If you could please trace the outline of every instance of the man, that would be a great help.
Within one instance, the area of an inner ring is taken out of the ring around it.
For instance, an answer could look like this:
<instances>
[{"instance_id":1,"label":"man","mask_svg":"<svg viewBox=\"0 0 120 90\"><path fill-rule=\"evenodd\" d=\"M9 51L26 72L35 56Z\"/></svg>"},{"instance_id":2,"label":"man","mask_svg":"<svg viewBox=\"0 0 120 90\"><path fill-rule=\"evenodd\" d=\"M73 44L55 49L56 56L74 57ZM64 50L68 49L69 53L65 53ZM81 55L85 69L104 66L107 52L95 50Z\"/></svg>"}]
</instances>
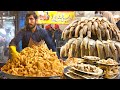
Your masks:
<instances>
[{"instance_id":1,"label":"man","mask_svg":"<svg viewBox=\"0 0 120 90\"><path fill-rule=\"evenodd\" d=\"M9 45L10 51L10 55L11 53L12 58L15 57L17 57L19 53L17 52L16 47L19 42L22 41L22 49L25 49L23 48L28 47L29 41L31 37L35 42L41 42L39 41L44 40L48 47L48 48L54 50L52 51L56 51L56 49L53 43L51 38L49 36L46 30L43 29L39 27L36 23L37 19L37 15L33 12L29 12L28 14L27 12L25 19L26 19L25 26L24 28L20 30L17 34L11 41Z\"/></svg>"},{"instance_id":2,"label":"man","mask_svg":"<svg viewBox=\"0 0 120 90\"><path fill-rule=\"evenodd\" d=\"M54 35L56 42L57 45L60 40L61 42L61 39L62 31L60 29L58 24L55 24L54 27L55 31Z\"/></svg>"},{"instance_id":3,"label":"man","mask_svg":"<svg viewBox=\"0 0 120 90\"><path fill-rule=\"evenodd\" d=\"M54 44L55 46L55 40L54 33L55 31L51 25L52 24L49 24L45 27L48 33Z\"/></svg>"},{"instance_id":4,"label":"man","mask_svg":"<svg viewBox=\"0 0 120 90\"><path fill-rule=\"evenodd\" d=\"M62 31L60 29L58 24L55 24L54 27L55 32L54 35L57 49L57 54L60 59L60 48L63 44L64 45L65 42L61 39Z\"/></svg>"},{"instance_id":5,"label":"man","mask_svg":"<svg viewBox=\"0 0 120 90\"><path fill-rule=\"evenodd\" d=\"M51 25L52 24L48 24L45 28L47 31L50 37L53 38L53 35L54 31Z\"/></svg>"}]
</instances>

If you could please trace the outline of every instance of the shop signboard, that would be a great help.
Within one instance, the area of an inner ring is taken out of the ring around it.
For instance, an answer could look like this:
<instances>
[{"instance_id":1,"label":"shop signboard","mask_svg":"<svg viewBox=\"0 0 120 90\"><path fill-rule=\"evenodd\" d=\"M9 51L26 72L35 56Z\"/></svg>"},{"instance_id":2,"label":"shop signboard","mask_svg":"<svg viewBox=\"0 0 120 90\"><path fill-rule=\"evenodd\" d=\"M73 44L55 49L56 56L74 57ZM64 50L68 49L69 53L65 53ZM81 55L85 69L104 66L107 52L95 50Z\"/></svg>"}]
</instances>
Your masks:
<instances>
[{"instance_id":1,"label":"shop signboard","mask_svg":"<svg viewBox=\"0 0 120 90\"><path fill-rule=\"evenodd\" d=\"M75 12L73 11L35 11L36 15L37 13L38 19L37 23L40 24L68 24L75 19Z\"/></svg>"}]
</instances>

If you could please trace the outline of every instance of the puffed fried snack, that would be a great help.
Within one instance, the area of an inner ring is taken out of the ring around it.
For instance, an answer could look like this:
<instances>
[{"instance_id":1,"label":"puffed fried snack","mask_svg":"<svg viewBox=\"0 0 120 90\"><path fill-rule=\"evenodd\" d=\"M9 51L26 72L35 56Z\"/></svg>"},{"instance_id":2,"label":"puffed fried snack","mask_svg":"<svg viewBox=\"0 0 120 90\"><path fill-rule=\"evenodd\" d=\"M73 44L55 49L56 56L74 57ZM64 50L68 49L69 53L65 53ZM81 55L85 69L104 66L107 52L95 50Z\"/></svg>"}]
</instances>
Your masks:
<instances>
[{"instance_id":1,"label":"puffed fried snack","mask_svg":"<svg viewBox=\"0 0 120 90\"><path fill-rule=\"evenodd\" d=\"M63 74L63 69L64 69L63 65L58 58L56 54L56 52L54 52L51 50L49 50L45 43L41 43L43 44L37 46L33 45L32 47L27 47L23 49L20 53L20 56L17 58L15 58L11 60L9 59L5 65L3 66L1 70L6 73L19 76L23 76L36 77L41 77L58 76L62 76Z\"/></svg>"}]
</instances>

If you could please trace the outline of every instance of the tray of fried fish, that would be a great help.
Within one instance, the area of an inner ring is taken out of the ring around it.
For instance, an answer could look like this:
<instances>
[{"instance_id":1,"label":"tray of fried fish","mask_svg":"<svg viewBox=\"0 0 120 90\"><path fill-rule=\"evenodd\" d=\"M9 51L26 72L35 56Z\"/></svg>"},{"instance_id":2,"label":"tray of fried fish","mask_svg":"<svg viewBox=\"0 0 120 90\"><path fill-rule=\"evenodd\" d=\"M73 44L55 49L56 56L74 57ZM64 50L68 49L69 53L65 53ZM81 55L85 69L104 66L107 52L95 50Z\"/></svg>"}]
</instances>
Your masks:
<instances>
[{"instance_id":1,"label":"tray of fried fish","mask_svg":"<svg viewBox=\"0 0 120 90\"><path fill-rule=\"evenodd\" d=\"M71 67L72 66L67 66L69 67L64 68L64 77L67 79L85 79L81 77L69 71L69 70Z\"/></svg>"},{"instance_id":2,"label":"tray of fried fish","mask_svg":"<svg viewBox=\"0 0 120 90\"><path fill-rule=\"evenodd\" d=\"M94 64L95 66L96 62L100 60L100 58L96 56L85 56L81 58L85 60L83 61L87 64Z\"/></svg>"},{"instance_id":3,"label":"tray of fried fish","mask_svg":"<svg viewBox=\"0 0 120 90\"><path fill-rule=\"evenodd\" d=\"M67 69L67 72L64 72L64 75L69 79L103 79L103 77L101 76L91 75L79 72L75 70L70 67L68 67L64 69Z\"/></svg>"},{"instance_id":4,"label":"tray of fried fish","mask_svg":"<svg viewBox=\"0 0 120 90\"><path fill-rule=\"evenodd\" d=\"M101 76L103 74L103 70L98 67L97 67L94 65L87 64L81 63L76 65L75 65L70 68L74 69L74 70L82 73L86 73L87 74Z\"/></svg>"},{"instance_id":5,"label":"tray of fried fish","mask_svg":"<svg viewBox=\"0 0 120 90\"><path fill-rule=\"evenodd\" d=\"M96 56L83 56L85 57L81 57L86 60L91 60L96 61L100 60L100 58Z\"/></svg>"},{"instance_id":6,"label":"tray of fried fish","mask_svg":"<svg viewBox=\"0 0 120 90\"><path fill-rule=\"evenodd\" d=\"M102 59L96 62L98 64L108 66L113 66L120 65L120 63L119 63L116 61L110 58L109 57L106 61L106 59Z\"/></svg>"}]
</instances>

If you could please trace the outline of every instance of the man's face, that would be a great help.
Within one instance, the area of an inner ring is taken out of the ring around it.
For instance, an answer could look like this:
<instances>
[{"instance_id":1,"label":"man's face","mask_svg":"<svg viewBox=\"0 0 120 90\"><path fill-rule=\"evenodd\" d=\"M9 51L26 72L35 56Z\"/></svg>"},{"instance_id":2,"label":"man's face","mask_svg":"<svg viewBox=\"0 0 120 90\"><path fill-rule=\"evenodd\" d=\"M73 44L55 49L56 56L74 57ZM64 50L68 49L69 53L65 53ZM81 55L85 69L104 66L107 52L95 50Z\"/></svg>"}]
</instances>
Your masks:
<instances>
[{"instance_id":1,"label":"man's face","mask_svg":"<svg viewBox=\"0 0 120 90\"><path fill-rule=\"evenodd\" d=\"M31 16L27 17L26 22L26 24L29 29L33 29L36 25L36 19L32 16L34 15L29 15Z\"/></svg>"}]
</instances>

